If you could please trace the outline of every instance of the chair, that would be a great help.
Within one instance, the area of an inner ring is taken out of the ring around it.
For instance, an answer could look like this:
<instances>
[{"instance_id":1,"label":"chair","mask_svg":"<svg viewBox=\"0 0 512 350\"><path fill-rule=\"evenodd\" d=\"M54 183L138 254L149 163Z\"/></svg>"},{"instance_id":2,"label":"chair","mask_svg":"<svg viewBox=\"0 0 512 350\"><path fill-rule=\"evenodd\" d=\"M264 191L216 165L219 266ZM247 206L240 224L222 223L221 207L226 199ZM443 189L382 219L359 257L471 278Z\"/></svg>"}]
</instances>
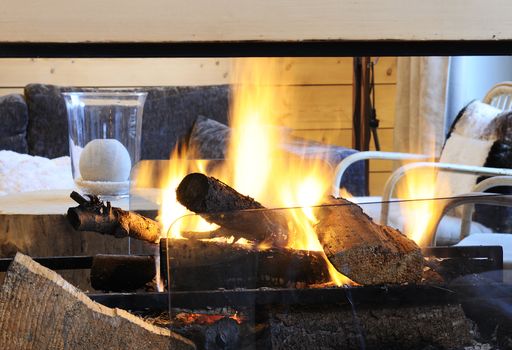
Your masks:
<instances>
[{"instance_id":1,"label":"chair","mask_svg":"<svg viewBox=\"0 0 512 350\"><path fill-rule=\"evenodd\" d=\"M395 170L387 181L381 198L361 197L351 199L360 204L370 201L382 203L377 210L367 213L382 224L390 224L400 229L403 224L395 221L390 223L390 206L394 206L392 197L398 182L411 171L420 169L433 169L454 174L471 174L479 176L512 176L512 169L502 168L492 168L481 166L457 164L444 162L436 162L426 161L430 158L426 155L391 152L382 152L368 151L355 154L348 157L338 164L332 184L332 194L335 198L340 196L340 190L339 185L346 169L357 161L375 159L396 160L410 162ZM512 109L512 82L505 82L496 85L488 92L482 101L479 105L473 108L496 108L496 113L488 119L492 121L499 113L498 112ZM445 217L439 228L441 240L446 244L454 243L460 239L459 232L461 219L452 217ZM492 231L477 223L469 221L466 216L464 223L464 234L471 232L490 232ZM442 151L441 160L445 154L449 153L449 148L453 146L448 141ZM452 130L456 130L456 123L463 123L458 118L454 123ZM473 191L471 187L462 190L460 193Z\"/></svg>"}]
</instances>

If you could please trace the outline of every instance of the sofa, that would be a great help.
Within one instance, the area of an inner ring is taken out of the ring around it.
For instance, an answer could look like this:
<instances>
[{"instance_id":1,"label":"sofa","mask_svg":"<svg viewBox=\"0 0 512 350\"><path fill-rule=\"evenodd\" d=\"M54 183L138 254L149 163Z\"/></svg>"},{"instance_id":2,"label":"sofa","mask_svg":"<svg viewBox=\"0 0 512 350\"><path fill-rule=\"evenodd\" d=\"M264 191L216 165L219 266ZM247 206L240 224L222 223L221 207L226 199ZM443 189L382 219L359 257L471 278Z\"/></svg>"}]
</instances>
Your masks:
<instances>
[{"instance_id":1,"label":"sofa","mask_svg":"<svg viewBox=\"0 0 512 350\"><path fill-rule=\"evenodd\" d=\"M203 142L216 142L221 145L226 140L217 140L215 134L207 130L211 124L213 129L218 130L220 125L226 129L220 132L225 135L228 123L230 88L226 85L192 87L186 86L148 87L135 89L149 93L144 106L141 141L141 159L168 159L173 148L187 145L191 140L191 133L194 133L195 149L206 149L211 151L213 147L200 147ZM25 86L23 95L15 94L0 97L0 150L9 150L49 158L54 158L69 155L67 116L65 103L61 93L68 91L88 91L93 89L66 87L43 84L32 84ZM291 137L291 142L284 146L287 151L307 157L321 157L327 160L333 167L344 158L357 151L348 148L333 146ZM355 195L365 195L364 161L351 168L339 184ZM203 158L218 158L215 154L208 153L194 155ZM197 120L203 123L197 128Z\"/></svg>"}]
</instances>

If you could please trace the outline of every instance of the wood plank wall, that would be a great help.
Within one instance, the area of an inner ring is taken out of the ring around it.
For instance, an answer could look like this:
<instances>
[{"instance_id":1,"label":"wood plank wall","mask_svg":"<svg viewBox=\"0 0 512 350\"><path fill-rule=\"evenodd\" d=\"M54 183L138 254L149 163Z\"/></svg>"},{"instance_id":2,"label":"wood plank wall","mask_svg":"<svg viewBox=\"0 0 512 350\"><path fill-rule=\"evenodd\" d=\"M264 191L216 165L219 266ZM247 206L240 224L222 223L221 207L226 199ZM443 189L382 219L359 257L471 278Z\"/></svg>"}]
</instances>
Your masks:
<instances>
[{"instance_id":1,"label":"wood plank wall","mask_svg":"<svg viewBox=\"0 0 512 350\"><path fill-rule=\"evenodd\" d=\"M230 75L231 59L201 58L149 58L147 59L0 59L0 95L12 93L22 93L24 85L31 83L48 83L69 86L92 87L123 87L146 86L228 84L231 79ZM294 100L285 100L275 108L281 124L292 129L294 135L327 143L349 147L352 145L352 58L279 58L282 73L276 83L287 86ZM382 57L376 65L376 102L378 117L381 120L379 134L382 150L391 151L393 146L394 107L396 79L396 59L391 57ZM386 178L390 174L391 165L383 162L371 162L370 167L370 194L380 194Z\"/></svg>"},{"instance_id":2,"label":"wood plank wall","mask_svg":"<svg viewBox=\"0 0 512 350\"><path fill-rule=\"evenodd\" d=\"M0 42L165 42L244 41L365 40L420 40L512 40L512 2L508 0L429 0L314 0L258 0L219 0L215 1L203 0L188 1L170 0L148 0L141 2L128 2L124 0L75 0L72 7L68 0L1 0ZM508 52L505 45L502 53Z\"/></svg>"}]
</instances>

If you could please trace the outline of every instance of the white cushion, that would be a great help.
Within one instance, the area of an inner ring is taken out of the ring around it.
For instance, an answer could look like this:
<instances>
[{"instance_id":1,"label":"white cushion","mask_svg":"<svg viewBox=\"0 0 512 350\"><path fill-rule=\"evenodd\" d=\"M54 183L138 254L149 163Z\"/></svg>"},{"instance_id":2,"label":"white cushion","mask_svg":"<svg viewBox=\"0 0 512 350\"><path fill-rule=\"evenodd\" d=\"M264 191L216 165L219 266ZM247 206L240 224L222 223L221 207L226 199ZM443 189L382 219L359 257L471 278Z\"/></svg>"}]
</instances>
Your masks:
<instances>
[{"instance_id":1,"label":"white cushion","mask_svg":"<svg viewBox=\"0 0 512 350\"><path fill-rule=\"evenodd\" d=\"M496 134L494 133L487 134L486 131L487 127L502 111L502 110L477 100L469 104L464 110L463 114L459 120L458 119L452 132L463 136L482 139L496 139Z\"/></svg>"},{"instance_id":2,"label":"white cushion","mask_svg":"<svg viewBox=\"0 0 512 350\"><path fill-rule=\"evenodd\" d=\"M474 166L483 166L488 156L490 150L495 140L482 140L459 135L457 134L452 134L445 144L440 160L441 163L450 163ZM437 177L436 182L436 186L437 196L442 197L449 197L464 193L471 192L475 184L478 177L477 175L456 173L452 172L440 172Z\"/></svg>"}]
</instances>

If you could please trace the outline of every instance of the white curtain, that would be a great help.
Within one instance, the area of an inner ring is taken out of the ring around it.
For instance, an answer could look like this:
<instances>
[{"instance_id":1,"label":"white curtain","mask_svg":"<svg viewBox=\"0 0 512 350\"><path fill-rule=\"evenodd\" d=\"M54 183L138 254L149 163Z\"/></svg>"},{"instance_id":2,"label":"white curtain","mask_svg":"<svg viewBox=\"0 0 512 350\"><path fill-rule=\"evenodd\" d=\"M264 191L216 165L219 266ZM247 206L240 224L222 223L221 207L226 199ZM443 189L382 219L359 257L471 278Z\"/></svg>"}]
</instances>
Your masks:
<instances>
[{"instance_id":1,"label":"white curtain","mask_svg":"<svg viewBox=\"0 0 512 350\"><path fill-rule=\"evenodd\" d=\"M397 86L394 137L394 151L425 154L439 156L445 138L446 114L446 105L448 74L450 61L449 57L399 57L397 63Z\"/></svg>"}]
</instances>

